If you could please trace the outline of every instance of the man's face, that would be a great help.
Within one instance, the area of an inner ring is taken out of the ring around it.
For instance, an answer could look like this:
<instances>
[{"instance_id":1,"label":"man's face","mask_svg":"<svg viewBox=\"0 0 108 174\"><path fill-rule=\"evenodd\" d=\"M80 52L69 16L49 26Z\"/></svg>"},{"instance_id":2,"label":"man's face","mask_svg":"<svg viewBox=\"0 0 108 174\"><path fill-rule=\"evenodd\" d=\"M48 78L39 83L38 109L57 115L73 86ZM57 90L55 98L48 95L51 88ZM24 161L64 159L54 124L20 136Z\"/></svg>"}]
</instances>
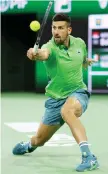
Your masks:
<instances>
[{"instance_id":1,"label":"man's face","mask_svg":"<svg viewBox=\"0 0 108 174\"><path fill-rule=\"evenodd\" d=\"M62 44L66 41L67 37L71 32L72 28L71 30L71 27L69 27L67 22L63 21L53 21L52 26L52 34L57 45L58 44Z\"/></svg>"}]
</instances>

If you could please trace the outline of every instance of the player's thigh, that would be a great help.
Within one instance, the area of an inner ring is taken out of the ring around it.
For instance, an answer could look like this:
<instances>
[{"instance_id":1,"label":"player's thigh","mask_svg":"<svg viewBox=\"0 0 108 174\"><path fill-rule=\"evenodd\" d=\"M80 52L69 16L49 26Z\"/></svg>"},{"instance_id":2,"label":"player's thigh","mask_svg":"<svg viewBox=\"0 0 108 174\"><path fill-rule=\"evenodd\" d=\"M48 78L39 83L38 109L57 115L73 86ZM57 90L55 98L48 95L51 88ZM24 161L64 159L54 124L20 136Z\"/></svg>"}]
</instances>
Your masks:
<instances>
[{"instance_id":1,"label":"player's thigh","mask_svg":"<svg viewBox=\"0 0 108 174\"><path fill-rule=\"evenodd\" d=\"M46 125L42 123L40 123L37 133L36 132L36 136L39 140L40 138L40 141L45 142L49 140L53 135L61 126L60 124L54 125Z\"/></svg>"},{"instance_id":2,"label":"player's thigh","mask_svg":"<svg viewBox=\"0 0 108 174\"><path fill-rule=\"evenodd\" d=\"M62 108L62 116L65 112L65 114L71 110L71 112L72 112L78 117L80 117L82 114L83 113L85 112L88 106L90 95L91 94L87 91L83 89L79 90L77 90L77 91L71 94L70 95L67 99L65 103Z\"/></svg>"},{"instance_id":3,"label":"player's thigh","mask_svg":"<svg viewBox=\"0 0 108 174\"><path fill-rule=\"evenodd\" d=\"M82 113L82 106L78 99L75 97L70 96L70 98L69 96L65 103L61 109L61 114L64 120L65 118L66 117L70 115L69 112L70 114L70 112L77 116L78 117L80 117Z\"/></svg>"}]
</instances>

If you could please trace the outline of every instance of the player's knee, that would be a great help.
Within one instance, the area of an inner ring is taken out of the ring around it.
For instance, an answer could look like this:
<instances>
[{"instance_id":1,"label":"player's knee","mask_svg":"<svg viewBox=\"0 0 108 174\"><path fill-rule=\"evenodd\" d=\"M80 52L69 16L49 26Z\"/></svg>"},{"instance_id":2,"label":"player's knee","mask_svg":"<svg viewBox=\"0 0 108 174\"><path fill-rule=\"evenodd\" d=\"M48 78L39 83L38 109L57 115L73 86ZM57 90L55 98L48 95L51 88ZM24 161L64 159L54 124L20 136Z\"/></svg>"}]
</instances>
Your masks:
<instances>
[{"instance_id":1,"label":"player's knee","mask_svg":"<svg viewBox=\"0 0 108 174\"><path fill-rule=\"evenodd\" d=\"M64 121L66 121L68 118L69 117L71 116L69 115L73 116L80 117L82 113L82 107L78 100L75 99L75 98L69 97L71 98L68 98L66 102L61 109L61 115Z\"/></svg>"}]
</instances>

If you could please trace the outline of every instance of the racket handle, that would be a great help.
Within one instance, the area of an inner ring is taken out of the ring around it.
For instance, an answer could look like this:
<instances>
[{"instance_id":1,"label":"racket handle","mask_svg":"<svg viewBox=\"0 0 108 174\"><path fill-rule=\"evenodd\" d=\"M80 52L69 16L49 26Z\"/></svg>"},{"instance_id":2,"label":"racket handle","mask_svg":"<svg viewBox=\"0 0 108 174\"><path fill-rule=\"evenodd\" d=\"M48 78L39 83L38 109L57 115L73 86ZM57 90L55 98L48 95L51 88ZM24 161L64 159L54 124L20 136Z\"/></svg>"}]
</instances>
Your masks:
<instances>
[{"instance_id":1,"label":"racket handle","mask_svg":"<svg viewBox=\"0 0 108 174\"><path fill-rule=\"evenodd\" d=\"M34 48L34 53L37 53L39 47L39 43L37 46L35 43Z\"/></svg>"}]
</instances>

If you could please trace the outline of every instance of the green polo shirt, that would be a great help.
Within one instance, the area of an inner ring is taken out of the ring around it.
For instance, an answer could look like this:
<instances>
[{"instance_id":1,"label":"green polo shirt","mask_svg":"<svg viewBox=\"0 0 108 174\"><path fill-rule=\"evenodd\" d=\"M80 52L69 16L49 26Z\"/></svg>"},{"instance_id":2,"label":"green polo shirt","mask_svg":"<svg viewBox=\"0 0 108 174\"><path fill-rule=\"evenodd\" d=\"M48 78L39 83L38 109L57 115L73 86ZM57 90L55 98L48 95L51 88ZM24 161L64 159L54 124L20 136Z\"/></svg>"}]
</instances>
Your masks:
<instances>
[{"instance_id":1,"label":"green polo shirt","mask_svg":"<svg viewBox=\"0 0 108 174\"><path fill-rule=\"evenodd\" d=\"M71 93L79 89L87 89L87 88L83 81L82 65L85 57L87 56L86 47L85 43L84 42L81 38L76 38L72 36L68 36L70 37L70 45L68 49L66 49L64 45L56 45L53 38L48 42L41 47L49 49L50 53L50 55L47 61L44 61L45 66L46 68L47 74L50 80L47 86L46 87L46 95L56 99L60 99L65 98Z\"/></svg>"}]
</instances>

